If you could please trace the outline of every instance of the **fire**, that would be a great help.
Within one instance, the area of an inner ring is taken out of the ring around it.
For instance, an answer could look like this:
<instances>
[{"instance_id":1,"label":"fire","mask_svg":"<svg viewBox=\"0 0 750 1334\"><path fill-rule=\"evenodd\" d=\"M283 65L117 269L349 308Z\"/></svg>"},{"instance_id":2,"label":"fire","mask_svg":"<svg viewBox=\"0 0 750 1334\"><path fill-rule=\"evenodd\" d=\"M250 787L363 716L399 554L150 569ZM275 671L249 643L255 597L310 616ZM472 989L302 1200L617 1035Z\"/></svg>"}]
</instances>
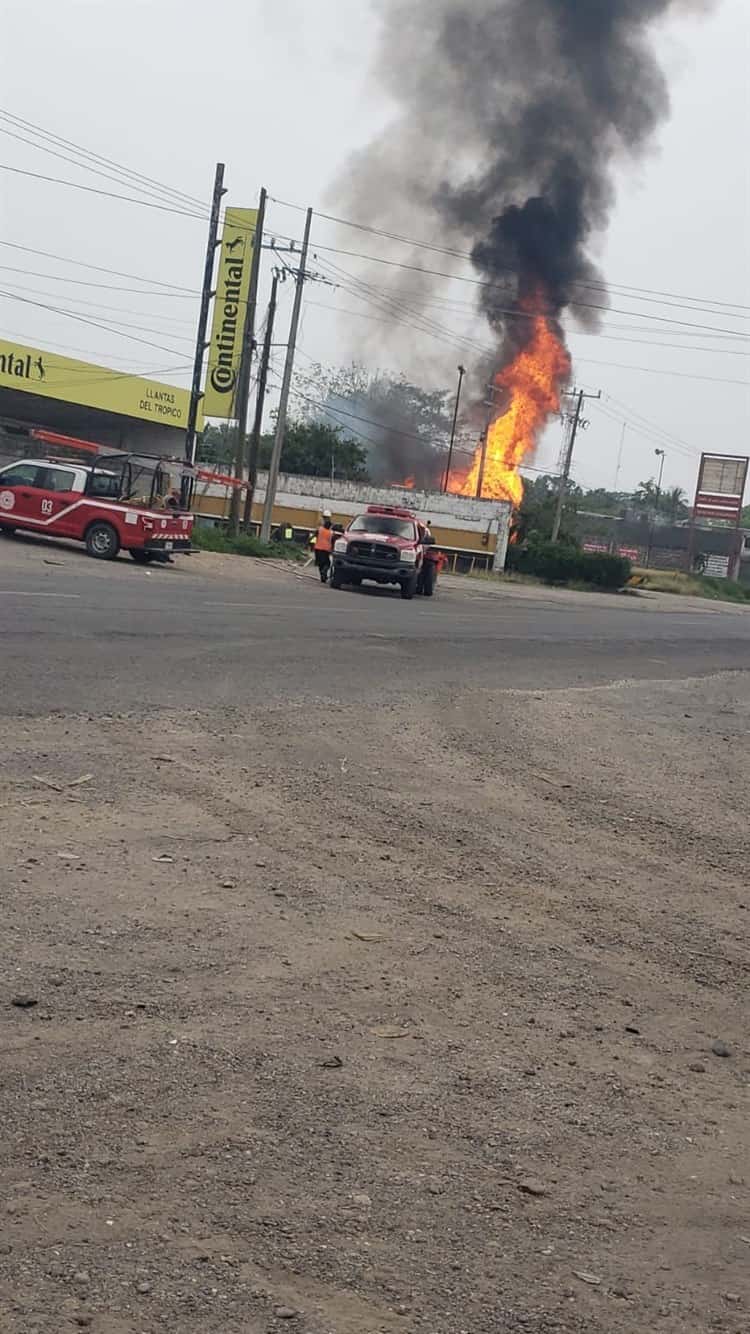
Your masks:
<instances>
[{"instance_id":1,"label":"fire","mask_svg":"<svg viewBox=\"0 0 750 1334\"><path fill-rule=\"evenodd\" d=\"M518 470L526 458L534 452L540 434L550 415L559 412L561 387L568 378L571 364L568 351L544 314L533 317L531 338L513 360L495 375L498 414L489 426L484 471L481 480L481 495L486 498L510 500L515 508L520 505L524 493L523 480ZM480 442L471 466L452 489L463 495L474 496L479 492L483 447Z\"/></svg>"},{"instance_id":2,"label":"fire","mask_svg":"<svg viewBox=\"0 0 750 1334\"><path fill-rule=\"evenodd\" d=\"M409 476L402 482L400 484L404 489L413 490L415 489L415 479L413 476Z\"/></svg>"}]
</instances>

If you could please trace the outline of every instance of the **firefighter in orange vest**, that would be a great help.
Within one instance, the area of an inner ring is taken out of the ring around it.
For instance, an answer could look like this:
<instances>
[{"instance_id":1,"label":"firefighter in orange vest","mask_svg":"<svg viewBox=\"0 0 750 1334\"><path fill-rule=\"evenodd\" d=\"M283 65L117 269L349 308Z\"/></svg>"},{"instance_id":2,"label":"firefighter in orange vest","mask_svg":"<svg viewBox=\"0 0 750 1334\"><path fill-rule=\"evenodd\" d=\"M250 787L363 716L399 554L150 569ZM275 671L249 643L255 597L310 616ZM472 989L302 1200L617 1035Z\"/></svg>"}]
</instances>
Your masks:
<instances>
[{"instance_id":1,"label":"firefighter in orange vest","mask_svg":"<svg viewBox=\"0 0 750 1334\"><path fill-rule=\"evenodd\" d=\"M326 509L322 513L322 522L315 535L314 546L315 561L320 575L321 582L325 584L329 574L334 541L339 534L333 529L331 511Z\"/></svg>"}]
</instances>

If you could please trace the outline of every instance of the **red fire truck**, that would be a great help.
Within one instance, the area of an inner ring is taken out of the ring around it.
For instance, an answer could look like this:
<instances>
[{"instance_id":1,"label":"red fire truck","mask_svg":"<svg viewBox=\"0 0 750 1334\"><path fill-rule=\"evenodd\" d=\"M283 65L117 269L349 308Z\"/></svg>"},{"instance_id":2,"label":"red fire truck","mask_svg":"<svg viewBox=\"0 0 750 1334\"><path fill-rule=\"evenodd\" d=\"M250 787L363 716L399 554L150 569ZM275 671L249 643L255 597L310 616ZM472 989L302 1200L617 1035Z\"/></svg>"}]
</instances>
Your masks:
<instances>
[{"instance_id":1,"label":"red fire truck","mask_svg":"<svg viewBox=\"0 0 750 1334\"><path fill-rule=\"evenodd\" d=\"M331 588L338 589L345 585L359 586L365 580L400 586L401 598L410 599L417 593L429 597L433 596L438 574L444 562L443 554L435 547L430 532L413 511L398 506L370 505L364 513L356 517L333 546L333 568L330 580Z\"/></svg>"},{"instance_id":2,"label":"red fire truck","mask_svg":"<svg viewBox=\"0 0 750 1334\"><path fill-rule=\"evenodd\" d=\"M193 516L182 504L192 493L192 470L182 462L135 454L98 452L95 461L86 464L66 457L23 458L0 469L0 532L7 534L20 530L83 542L89 554L100 559L114 559L122 549L140 564L190 550Z\"/></svg>"}]
</instances>

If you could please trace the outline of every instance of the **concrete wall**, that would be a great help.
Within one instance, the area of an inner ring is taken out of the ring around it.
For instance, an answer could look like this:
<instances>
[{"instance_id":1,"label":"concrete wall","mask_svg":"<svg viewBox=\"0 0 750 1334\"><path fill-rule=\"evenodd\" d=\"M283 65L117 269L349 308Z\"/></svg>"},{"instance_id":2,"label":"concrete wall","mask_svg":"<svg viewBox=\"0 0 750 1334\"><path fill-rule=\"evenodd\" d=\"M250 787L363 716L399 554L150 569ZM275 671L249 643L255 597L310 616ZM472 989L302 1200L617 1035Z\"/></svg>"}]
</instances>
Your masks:
<instances>
[{"instance_id":1,"label":"concrete wall","mask_svg":"<svg viewBox=\"0 0 750 1334\"><path fill-rule=\"evenodd\" d=\"M274 508L274 524L287 523L298 529L312 529L317 526L321 510L330 509L336 522L344 526L371 503L403 506L413 511L423 521L430 520L437 543L452 550L464 551L483 556L493 555L497 567L503 568L507 549L511 511L509 503L393 488L376 487L366 484L280 474ZM213 518L225 517L229 511L229 489L215 484L206 485L198 483L193 509L197 514ZM259 473L253 509L253 521L260 522L264 505L267 474Z\"/></svg>"}]
</instances>

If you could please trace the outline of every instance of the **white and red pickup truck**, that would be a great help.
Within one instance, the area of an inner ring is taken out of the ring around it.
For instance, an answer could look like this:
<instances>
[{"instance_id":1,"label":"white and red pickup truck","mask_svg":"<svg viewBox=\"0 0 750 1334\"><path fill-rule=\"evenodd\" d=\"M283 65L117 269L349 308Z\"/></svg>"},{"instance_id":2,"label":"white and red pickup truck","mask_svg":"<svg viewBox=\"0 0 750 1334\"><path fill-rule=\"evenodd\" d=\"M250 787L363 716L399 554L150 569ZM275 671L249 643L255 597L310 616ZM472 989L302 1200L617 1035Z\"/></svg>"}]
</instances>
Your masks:
<instances>
[{"instance_id":1,"label":"white and red pickup truck","mask_svg":"<svg viewBox=\"0 0 750 1334\"><path fill-rule=\"evenodd\" d=\"M121 550L128 551L136 562L145 563L191 549L193 515L180 508L179 493L169 487L170 476L155 458L141 469L133 455L103 455L92 466L60 458L22 459L0 468L0 532L11 535L16 529L85 543L88 554L100 559L114 559Z\"/></svg>"}]
</instances>

